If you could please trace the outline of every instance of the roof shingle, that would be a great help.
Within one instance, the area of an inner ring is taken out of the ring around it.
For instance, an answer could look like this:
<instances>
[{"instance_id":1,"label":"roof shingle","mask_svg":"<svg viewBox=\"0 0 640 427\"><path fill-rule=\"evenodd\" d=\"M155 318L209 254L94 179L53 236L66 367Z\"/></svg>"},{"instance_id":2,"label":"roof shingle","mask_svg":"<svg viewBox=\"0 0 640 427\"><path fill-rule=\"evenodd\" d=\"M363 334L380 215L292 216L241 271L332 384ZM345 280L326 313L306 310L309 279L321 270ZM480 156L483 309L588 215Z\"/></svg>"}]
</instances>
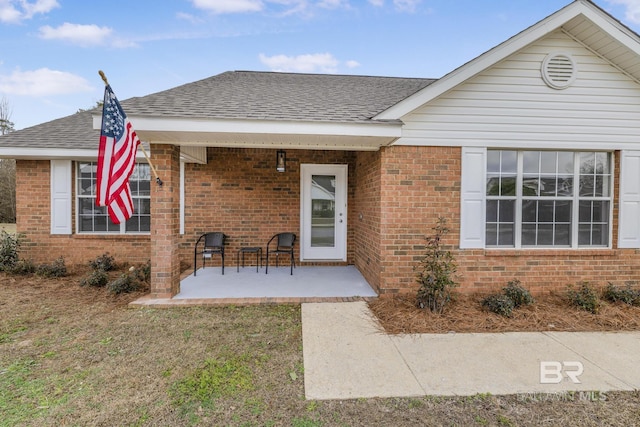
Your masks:
<instances>
[{"instance_id":1,"label":"roof shingle","mask_svg":"<svg viewBox=\"0 0 640 427\"><path fill-rule=\"evenodd\" d=\"M120 102L135 126L135 116L204 119L266 120L349 123L375 123L371 118L434 82L434 79L283 73L239 71L232 71L145 96L128 99ZM0 146L8 146L42 148L94 148L100 131L92 129L92 111L79 113L11 133L0 138Z\"/></svg>"}]
</instances>

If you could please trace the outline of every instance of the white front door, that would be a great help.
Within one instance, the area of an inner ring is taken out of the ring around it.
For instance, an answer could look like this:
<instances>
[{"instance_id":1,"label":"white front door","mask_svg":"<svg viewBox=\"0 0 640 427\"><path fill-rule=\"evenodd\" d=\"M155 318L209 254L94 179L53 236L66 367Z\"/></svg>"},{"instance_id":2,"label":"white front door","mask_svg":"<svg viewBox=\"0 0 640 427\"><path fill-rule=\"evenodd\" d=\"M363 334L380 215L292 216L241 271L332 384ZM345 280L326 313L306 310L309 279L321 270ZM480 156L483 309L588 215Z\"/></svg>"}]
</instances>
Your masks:
<instances>
[{"instance_id":1,"label":"white front door","mask_svg":"<svg viewBox=\"0 0 640 427\"><path fill-rule=\"evenodd\" d=\"M347 165L333 165L301 164L301 260L315 260L346 261L347 199Z\"/></svg>"}]
</instances>

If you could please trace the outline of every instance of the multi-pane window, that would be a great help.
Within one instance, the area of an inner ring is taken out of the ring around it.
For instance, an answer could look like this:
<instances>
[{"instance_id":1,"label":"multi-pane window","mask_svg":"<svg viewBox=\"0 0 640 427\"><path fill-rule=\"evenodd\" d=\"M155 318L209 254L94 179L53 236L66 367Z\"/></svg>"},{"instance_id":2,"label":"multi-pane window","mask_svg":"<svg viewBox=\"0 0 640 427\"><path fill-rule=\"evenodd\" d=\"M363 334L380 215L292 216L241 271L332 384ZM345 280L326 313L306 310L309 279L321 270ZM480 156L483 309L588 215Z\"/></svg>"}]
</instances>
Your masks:
<instances>
[{"instance_id":1,"label":"multi-pane window","mask_svg":"<svg viewBox=\"0 0 640 427\"><path fill-rule=\"evenodd\" d=\"M571 152L488 150L487 155L486 221L486 247L605 247L609 245L612 174L610 153L598 152Z\"/></svg>"},{"instance_id":2,"label":"multi-pane window","mask_svg":"<svg viewBox=\"0 0 640 427\"><path fill-rule=\"evenodd\" d=\"M115 233L148 233L150 229L150 169L149 164L137 163L129 180L134 209L132 217L123 224L114 224L110 219L106 207L96 206L97 162L78 162L77 177L77 226L78 232Z\"/></svg>"}]
</instances>

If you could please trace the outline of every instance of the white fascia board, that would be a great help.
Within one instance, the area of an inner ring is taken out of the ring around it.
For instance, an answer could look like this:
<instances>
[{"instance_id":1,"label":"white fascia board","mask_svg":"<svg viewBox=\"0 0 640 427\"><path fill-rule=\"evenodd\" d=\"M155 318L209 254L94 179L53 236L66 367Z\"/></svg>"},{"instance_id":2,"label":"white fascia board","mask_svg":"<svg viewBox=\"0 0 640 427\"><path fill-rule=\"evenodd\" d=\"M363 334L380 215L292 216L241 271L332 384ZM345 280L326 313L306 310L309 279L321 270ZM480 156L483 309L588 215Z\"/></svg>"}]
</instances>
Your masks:
<instances>
[{"instance_id":1,"label":"white fascia board","mask_svg":"<svg viewBox=\"0 0 640 427\"><path fill-rule=\"evenodd\" d=\"M76 160L86 160L97 159L98 155L98 149L70 149L42 148L4 147L0 147L0 158L14 159L37 160L65 159ZM146 158L139 150L135 158L138 160Z\"/></svg>"},{"instance_id":2,"label":"white fascia board","mask_svg":"<svg viewBox=\"0 0 640 427\"><path fill-rule=\"evenodd\" d=\"M414 138L401 138L393 143L393 145L404 146L426 146L459 147L463 146L470 147L487 147L495 149L533 149L556 150L569 150L574 151L587 150L604 151L631 150L640 151L640 142L618 142L614 143L608 142L566 142L533 140L519 141L501 141L493 139L489 140L478 140L476 141L464 140L464 142L430 141L423 143L418 139Z\"/></svg>"},{"instance_id":3,"label":"white fascia board","mask_svg":"<svg viewBox=\"0 0 640 427\"><path fill-rule=\"evenodd\" d=\"M612 35L615 39L620 39L623 34L621 31L624 27L617 23L610 17L588 2L576 1L495 47L465 64L413 95L375 116L372 120L399 120L404 116L483 71L487 69L539 39L554 31L580 14L584 15ZM632 45L631 37L627 36L627 45ZM635 46L634 52L638 50L639 46Z\"/></svg>"},{"instance_id":4,"label":"white fascia board","mask_svg":"<svg viewBox=\"0 0 640 427\"><path fill-rule=\"evenodd\" d=\"M304 135L329 135L352 136L381 137L397 138L401 136L401 122L387 123L332 123L262 120L243 120L191 119L164 117L146 117L129 115L135 131L178 132L228 133L265 134ZM99 129L101 125L101 116L93 116L94 129Z\"/></svg>"}]
</instances>

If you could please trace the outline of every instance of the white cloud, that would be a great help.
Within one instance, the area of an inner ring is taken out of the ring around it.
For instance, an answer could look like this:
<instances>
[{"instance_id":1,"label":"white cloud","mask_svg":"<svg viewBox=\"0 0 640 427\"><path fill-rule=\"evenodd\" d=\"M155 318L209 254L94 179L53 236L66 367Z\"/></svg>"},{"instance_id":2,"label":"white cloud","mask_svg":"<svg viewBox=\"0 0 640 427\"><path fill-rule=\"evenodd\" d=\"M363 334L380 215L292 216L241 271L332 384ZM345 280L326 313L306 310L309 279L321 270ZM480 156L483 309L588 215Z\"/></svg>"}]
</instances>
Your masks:
<instances>
[{"instance_id":1,"label":"white cloud","mask_svg":"<svg viewBox=\"0 0 640 427\"><path fill-rule=\"evenodd\" d=\"M397 10L403 12L408 12L413 13L421 2L423 0L393 0L394 5Z\"/></svg>"},{"instance_id":2,"label":"white cloud","mask_svg":"<svg viewBox=\"0 0 640 427\"><path fill-rule=\"evenodd\" d=\"M81 77L67 72L52 70L46 68L43 68L32 71L23 71L17 70L9 75L4 75L0 74L0 92L8 94L34 96L44 96L65 94L92 91L93 89L85 79Z\"/></svg>"},{"instance_id":3,"label":"white cloud","mask_svg":"<svg viewBox=\"0 0 640 427\"><path fill-rule=\"evenodd\" d=\"M204 22L203 19L188 13L180 12L176 13L176 18L182 20L189 22L192 24L199 24Z\"/></svg>"},{"instance_id":4,"label":"white cloud","mask_svg":"<svg viewBox=\"0 0 640 427\"><path fill-rule=\"evenodd\" d=\"M256 12L261 11L264 6L263 2L260 0L191 0L195 8L202 9L217 14L233 13Z\"/></svg>"},{"instance_id":5,"label":"white cloud","mask_svg":"<svg viewBox=\"0 0 640 427\"><path fill-rule=\"evenodd\" d=\"M348 0L321 0L317 3L318 7L319 7L327 9L335 9L343 7L346 8L350 7L349 2Z\"/></svg>"},{"instance_id":6,"label":"white cloud","mask_svg":"<svg viewBox=\"0 0 640 427\"><path fill-rule=\"evenodd\" d=\"M619 4L625 6L626 9L625 16L628 21L635 23L640 23L640 0L608 0L608 3L615 4Z\"/></svg>"},{"instance_id":7,"label":"white cloud","mask_svg":"<svg viewBox=\"0 0 640 427\"><path fill-rule=\"evenodd\" d=\"M4 0L0 0L0 22L11 23L19 22L21 20L22 14L20 11L15 8L12 2Z\"/></svg>"},{"instance_id":8,"label":"white cloud","mask_svg":"<svg viewBox=\"0 0 640 427\"><path fill-rule=\"evenodd\" d=\"M359 67L361 64L358 62L354 60L350 60L346 62L346 66L350 69Z\"/></svg>"},{"instance_id":9,"label":"white cloud","mask_svg":"<svg viewBox=\"0 0 640 427\"><path fill-rule=\"evenodd\" d=\"M308 14L313 5L309 0L190 0L195 8L207 11L216 14L246 13L267 11L267 9L279 16L287 16L297 14L303 15ZM326 8L334 8L342 5L349 6L348 0L319 0L316 5ZM188 16L182 16L183 19ZM272 6L276 8L269 8Z\"/></svg>"},{"instance_id":10,"label":"white cloud","mask_svg":"<svg viewBox=\"0 0 640 427\"><path fill-rule=\"evenodd\" d=\"M379 7L383 6L384 4L384 0L368 0L368 2L374 6Z\"/></svg>"},{"instance_id":11,"label":"white cloud","mask_svg":"<svg viewBox=\"0 0 640 427\"><path fill-rule=\"evenodd\" d=\"M31 3L25 0L19 2L23 7L25 11L27 17L30 18L36 14L39 13L43 14L48 12L57 7L60 7L56 0L36 0L35 2Z\"/></svg>"},{"instance_id":12,"label":"white cloud","mask_svg":"<svg viewBox=\"0 0 640 427\"><path fill-rule=\"evenodd\" d=\"M311 73L315 72L328 73L337 73L337 69L339 62L332 54L326 53L318 54L307 54L295 56L278 55L272 56L267 56L261 53L259 56L260 61L271 69L271 71L284 72L294 72Z\"/></svg>"},{"instance_id":13,"label":"white cloud","mask_svg":"<svg viewBox=\"0 0 640 427\"><path fill-rule=\"evenodd\" d=\"M62 40L82 46L93 46L106 44L113 30L108 27L99 27L94 24L88 25L65 23L56 28L49 26L44 26L40 28L40 37L49 40Z\"/></svg>"},{"instance_id":14,"label":"white cloud","mask_svg":"<svg viewBox=\"0 0 640 427\"><path fill-rule=\"evenodd\" d=\"M26 19L30 19L37 14L44 14L49 12L53 9L60 6L56 0L37 0L33 2L30 2L26 0L0 0L0 22L9 23L18 23Z\"/></svg>"}]
</instances>

